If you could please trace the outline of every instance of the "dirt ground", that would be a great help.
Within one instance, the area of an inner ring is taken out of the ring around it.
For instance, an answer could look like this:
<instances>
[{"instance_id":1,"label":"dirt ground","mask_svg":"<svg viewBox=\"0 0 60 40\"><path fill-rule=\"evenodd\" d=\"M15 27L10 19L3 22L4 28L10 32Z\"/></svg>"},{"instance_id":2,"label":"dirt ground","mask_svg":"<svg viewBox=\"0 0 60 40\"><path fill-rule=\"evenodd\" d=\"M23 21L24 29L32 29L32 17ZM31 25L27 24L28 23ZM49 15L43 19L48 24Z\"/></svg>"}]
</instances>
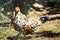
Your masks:
<instances>
[{"instance_id":1,"label":"dirt ground","mask_svg":"<svg viewBox=\"0 0 60 40\"><path fill-rule=\"evenodd\" d=\"M24 39L29 40L60 40L60 20L57 19L57 20L48 21L42 25L36 28L36 34L30 35L26 35L25 37L21 37L24 38L21 40L26 40ZM11 37L15 36L20 32L18 32L14 29L12 25L11 24L9 28L9 24L5 27L6 26L1 27L0 25L0 40L9 40L6 38L10 36ZM20 39L19 37L18 39ZM52 26L52 24L53 24L53 25ZM12 39L11 38L11 40L12 40Z\"/></svg>"}]
</instances>

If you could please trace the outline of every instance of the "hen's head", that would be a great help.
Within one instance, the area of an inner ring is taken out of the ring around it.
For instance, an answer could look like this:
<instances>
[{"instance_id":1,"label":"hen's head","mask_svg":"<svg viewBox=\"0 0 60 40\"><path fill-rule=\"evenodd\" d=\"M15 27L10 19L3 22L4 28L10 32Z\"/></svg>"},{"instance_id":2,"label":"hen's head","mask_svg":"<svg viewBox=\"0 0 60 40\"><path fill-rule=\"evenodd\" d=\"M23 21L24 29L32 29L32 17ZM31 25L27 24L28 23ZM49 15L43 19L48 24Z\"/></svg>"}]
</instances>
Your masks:
<instances>
[{"instance_id":1,"label":"hen's head","mask_svg":"<svg viewBox=\"0 0 60 40\"><path fill-rule=\"evenodd\" d=\"M17 5L15 9L15 12L17 12L17 14L20 10L19 6Z\"/></svg>"}]
</instances>

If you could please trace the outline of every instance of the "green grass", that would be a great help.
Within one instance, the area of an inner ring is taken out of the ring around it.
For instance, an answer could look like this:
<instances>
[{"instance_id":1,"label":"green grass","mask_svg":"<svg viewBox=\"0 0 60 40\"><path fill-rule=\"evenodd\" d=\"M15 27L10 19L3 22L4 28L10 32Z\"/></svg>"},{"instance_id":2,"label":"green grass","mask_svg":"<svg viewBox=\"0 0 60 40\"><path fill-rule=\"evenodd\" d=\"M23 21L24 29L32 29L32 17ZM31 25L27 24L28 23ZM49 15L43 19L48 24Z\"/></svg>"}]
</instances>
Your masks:
<instances>
[{"instance_id":1,"label":"green grass","mask_svg":"<svg viewBox=\"0 0 60 40\"><path fill-rule=\"evenodd\" d=\"M25 15L29 14L28 13L28 9L26 7L24 10Z\"/></svg>"}]
</instances>

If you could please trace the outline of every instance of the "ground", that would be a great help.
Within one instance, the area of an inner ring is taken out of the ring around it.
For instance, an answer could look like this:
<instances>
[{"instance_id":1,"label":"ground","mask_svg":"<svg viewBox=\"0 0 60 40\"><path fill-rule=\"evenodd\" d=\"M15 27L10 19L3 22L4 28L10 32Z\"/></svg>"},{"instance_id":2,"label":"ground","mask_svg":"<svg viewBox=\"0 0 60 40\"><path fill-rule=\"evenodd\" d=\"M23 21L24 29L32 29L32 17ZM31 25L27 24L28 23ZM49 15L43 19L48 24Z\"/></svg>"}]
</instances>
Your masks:
<instances>
[{"instance_id":1,"label":"ground","mask_svg":"<svg viewBox=\"0 0 60 40\"><path fill-rule=\"evenodd\" d=\"M57 20L48 21L39 27L36 28L36 31L37 33L32 35L27 35L27 38L26 39L28 39L29 38L29 40L60 40L60 20L57 19ZM7 26L6 25L2 27L2 26L0 26L0 40L7 40L7 37L9 37L10 36L12 37L17 35L20 32L17 32L13 27L12 25L9 24ZM11 26L9 27L9 25ZM50 36L49 34L51 34ZM53 24L53 25L52 24ZM5 27L6 26L6 27ZM54 34L54 35L53 34ZM53 35L53 36L52 36Z\"/></svg>"}]
</instances>

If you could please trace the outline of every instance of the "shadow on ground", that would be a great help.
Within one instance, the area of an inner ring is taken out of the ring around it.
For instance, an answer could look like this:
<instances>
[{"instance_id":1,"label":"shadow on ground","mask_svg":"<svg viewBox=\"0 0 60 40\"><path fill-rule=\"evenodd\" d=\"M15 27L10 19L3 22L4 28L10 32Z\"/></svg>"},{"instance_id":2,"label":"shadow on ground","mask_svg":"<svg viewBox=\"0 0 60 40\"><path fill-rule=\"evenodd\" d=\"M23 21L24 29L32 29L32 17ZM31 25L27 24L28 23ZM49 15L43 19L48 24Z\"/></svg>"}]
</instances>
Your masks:
<instances>
[{"instance_id":1,"label":"shadow on ground","mask_svg":"<svg viewBox=\"0 0 60 40\"><path fill-rule=\"evenodd\" d=\"M60 32L58 33L54 33L51 31L43 31L41 32L35 33L41 37L60 37Z\"/></svg>"},{"instance_id":2,"label":"shadow on ground","mask_svg":"<svg viewBox=\"0 0 60 40\"><path fill-rule=\"evenodd\" d=\"M17 38L17 36L15 37L8 37L7 39L15 40L14 39L16 40L19 39L24 40L28 40L34 37L37 38L44 37L51 38L49 37L53 38L56 37L60 37L60 32L58 33L54 33L51 31L41 31L43 32L38 32L34 34L32 35L34 36L30 36L20 37Z\"/></svg>"}]
</instances>

